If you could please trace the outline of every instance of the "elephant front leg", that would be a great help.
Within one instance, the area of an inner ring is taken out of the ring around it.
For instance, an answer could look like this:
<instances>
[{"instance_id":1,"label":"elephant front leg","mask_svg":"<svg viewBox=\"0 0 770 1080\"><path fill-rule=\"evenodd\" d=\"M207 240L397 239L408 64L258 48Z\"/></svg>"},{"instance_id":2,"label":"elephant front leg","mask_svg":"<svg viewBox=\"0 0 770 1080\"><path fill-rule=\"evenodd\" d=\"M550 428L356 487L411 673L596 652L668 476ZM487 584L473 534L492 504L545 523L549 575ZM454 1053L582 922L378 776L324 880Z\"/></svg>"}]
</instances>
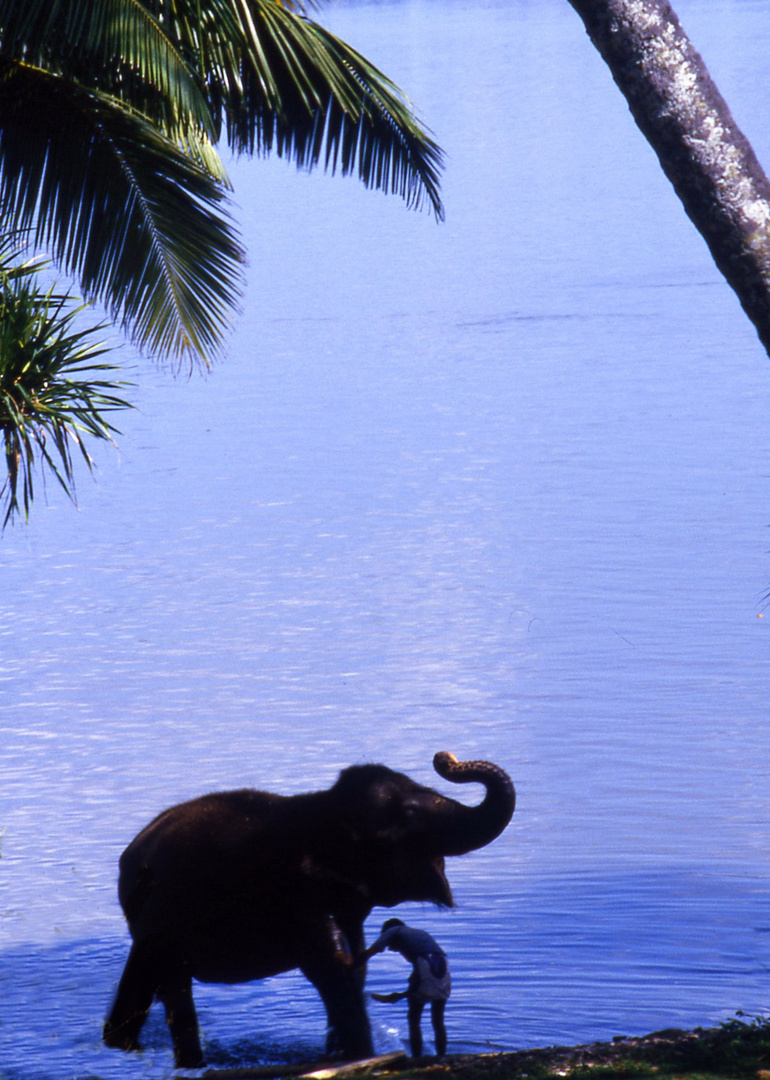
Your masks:
<instances>
[{"instance_id":1,"label":"elephant front leg","mask_svg":"<svg viewBox=\"0 0 770 1080\"><path fill-rule=\"evenodd\" d=\"M373 1056L373 1050L370 1025L364 1001L362 969L353 965L355 957L360 950L362 931L351 930L355 941L351 942L333 919L329 918L320 937L308 951L300 969L317 989L325 1005L328 1021L327 1053L341 1055L352 1060Z\"/></svg>"},{"instance_id":2,"label":"elephant front leg","mask_svg":"<svg viewBox=\"0 0 770 1080\"><path fill-rule=\"evenodd\" d=\"M327 1053L342 1056L353 1061L374 1055L369 1021L357 974L351 969L342 969L326 964L312 964L302 965L301 970L317 989L325 1005L328 1021Z\"/></svg>"}]
</instances>

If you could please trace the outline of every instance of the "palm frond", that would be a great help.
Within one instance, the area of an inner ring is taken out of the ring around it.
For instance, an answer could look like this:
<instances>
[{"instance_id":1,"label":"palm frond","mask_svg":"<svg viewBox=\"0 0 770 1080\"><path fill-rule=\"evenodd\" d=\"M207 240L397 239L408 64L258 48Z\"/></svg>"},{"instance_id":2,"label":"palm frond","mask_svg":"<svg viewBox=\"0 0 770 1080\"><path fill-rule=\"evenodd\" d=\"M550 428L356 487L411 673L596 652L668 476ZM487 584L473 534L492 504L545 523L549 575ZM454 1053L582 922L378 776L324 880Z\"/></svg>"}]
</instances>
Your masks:
<instances>
[{"instance_id":1,"label":"palm frond","mask_svg":"<svg viewBox=\"0 0 770 1080\"><path fill-rule=\"evenodd\" d=\"M24 0L0 0L0 216L4 229L30 230L36 245L46 247L60 267L77 276L86 298L101 300L141 348L180 363L215 355L239 292L243 254L223 205L227 179L214 145L223 134L235 152L277 153L308 169L318 166L357 175L366 186L400 194L410 206L430 205L439 220L444 215L438 188L443 154L398 88L356 51L303 15L305 0Z\"/></svg>"},{"instance_id":2,"label":"palm frond","mask_svg":"<svg viewBox=\"0 0 770 1080\"><path fill-rule=\"evenodd\" d=\"M211 139L213 128L205 96L178 42L173 39L161 23L141 0L24 0L0 0L0 55L42 68L117 97L158 124L170 138L184 142L193 130Z\"/></svg>"},{"instance_id":3,"label":"palm frond","mask_svg":"<svg viewBox=\"0 0 770 1080\"><path fill-rule=\"evenodd\" d=\"M90 470L93 466L85 442L86 437L110 441L117 430L105 415L132 406L114 393L129 384L101 377L118 369L111 365L95 361L106 349L93 339L105 328L97 325L74 331L72 324L83 308L73 307L67 294L40 290L35 279L43 264L8 265L8 237L0 241L0 393L0 437L4 452L6 478L0 486L0 501L5 503L4 527L22 512L27 520L34 495L34 475L38 467L43 477L50 471L70 498L75 499L75 470L73 453L78 453Z\"/></svg>"},{"instance_id":4,"label":"palm frond","mask_svg":"<svg viewBox=\"0 0 770 1080\"><path fill-rule=\"evenodd\" d=\"M400 195L411 206L419 207L427 200L438 220L444 217L439 191L439 177L442 166L442 151L415 117L412 106L390 80L359 53L319 25L295 15L270 0L236 0L252 7L268 66L278 87L278 98L270 102L271 113L258 131L264 146L308 169L321 162L326 168L356 175L367 186ZM230 140L237 148L242 134L231 124ZM247 94L254 93L245 68L243 79Z\"/></svg>"},{"instance_id":5,"label":"palm frond","mask_svg":"<svg viewBox=\"0 0 770 1080\"><path fill-rule=\"evenodd\" d=\"M0 214L12 229L34 229L35 242L50 252L59 266L78 276L84 297L100 299L142 348L180 361L204 360L216 351L240 289L242 253L229 219L222 214L223 187L143 117L126 110L119 102L44 71L18 63L0 63Z\"/></svg>"},{"instance_id":6,"label":"palm frond","mask_svg":"<svg viewBox=\"0 0 770 1080\"><path fill-rule=\"evenodd\" d=\"M276 152L304 168L323 167L357 175L365 185L401 195L409 205L419 206L427 201L438 218L444 217L438 186L442 162L441 150L415 117L411 104L387 77L341 39L274 0L209 0L195 9L199 19L178 24L177 33L199 47L200 79L205 88L217 133L224 131L230 146L237 152Z\"/></svg>"}]
</instances>

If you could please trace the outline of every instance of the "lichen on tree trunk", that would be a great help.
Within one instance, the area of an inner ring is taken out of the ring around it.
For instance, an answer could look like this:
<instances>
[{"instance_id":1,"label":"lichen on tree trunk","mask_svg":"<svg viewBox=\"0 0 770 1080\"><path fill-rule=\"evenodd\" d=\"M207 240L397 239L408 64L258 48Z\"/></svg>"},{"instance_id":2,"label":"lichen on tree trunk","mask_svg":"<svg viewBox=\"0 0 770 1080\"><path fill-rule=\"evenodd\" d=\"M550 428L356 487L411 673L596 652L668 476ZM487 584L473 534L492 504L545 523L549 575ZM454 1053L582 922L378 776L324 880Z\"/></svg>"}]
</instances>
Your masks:
<instances>
[{"instance_id":1,"label":"lichen on tree trunk","mask_svg":"<svg viewBox=\"0 0 770 1080\"><path fill-rule=\"evenodd\" d=\"M604 58L639 127L655 151L663 169L683 203L686 212L705 239L714 260L756 328L765 349L770 355L770 184L750 144L736 124L729 109L667 0L568 0L584 22L589 37Z\"/></svg>"}]
</instances>

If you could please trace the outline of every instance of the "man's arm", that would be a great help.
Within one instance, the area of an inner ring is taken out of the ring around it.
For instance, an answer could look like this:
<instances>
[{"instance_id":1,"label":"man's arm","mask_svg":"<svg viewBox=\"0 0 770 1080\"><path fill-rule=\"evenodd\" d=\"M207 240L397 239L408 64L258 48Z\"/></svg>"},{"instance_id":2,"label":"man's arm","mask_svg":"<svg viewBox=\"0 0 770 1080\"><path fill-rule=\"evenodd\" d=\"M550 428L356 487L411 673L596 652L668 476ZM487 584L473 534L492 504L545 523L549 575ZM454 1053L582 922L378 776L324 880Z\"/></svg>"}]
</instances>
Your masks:
<instances>
[{"instance_id":1,"label":"man's arm","mask_svg":"<svg viewBox=\"0 0 770 1080\"><path fill-rule=\"evenodd\" d=\"M374 955L384 950L385 946L382 942L382 938L378 938L375 942L358 957L355 962L355 966L358 966L366 962Z\"/></svg>"}]
</instances>

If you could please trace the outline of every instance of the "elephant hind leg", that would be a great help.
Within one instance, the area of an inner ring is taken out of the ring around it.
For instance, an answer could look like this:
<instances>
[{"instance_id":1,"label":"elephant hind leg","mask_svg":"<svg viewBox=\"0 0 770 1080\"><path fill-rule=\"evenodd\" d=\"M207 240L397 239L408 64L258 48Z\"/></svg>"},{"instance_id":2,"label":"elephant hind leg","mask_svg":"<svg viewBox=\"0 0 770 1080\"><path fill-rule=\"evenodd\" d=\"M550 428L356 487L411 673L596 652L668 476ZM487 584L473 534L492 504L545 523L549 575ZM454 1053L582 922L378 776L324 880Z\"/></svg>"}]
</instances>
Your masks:
<instances>
[{"instance_id":1,"label":"elephant hind leg","mask_svg":"<svg viewBox=\"0 0 770 1080\"><path fill-rule=\"evenodd\" d=\"M138 1037L154 999L157 983L157 966L151 948L145 943L133 943L121 978L113 1006L103 1028L103 1041L108 1047L128 1051L140 1049Z\"/></svg>"},{"instance_id":2,"label":"elephant hind leg","mask_svg":"<svg viewBox=\"0 0 770 1080\"><path fill-rule=\"evenodd\" d=\"M103 1029L103 1040L108 1047L130 1051L140 1049L139 1034L155 997L164 1004L167 1021L173 1041L177 1067L195 1067L202 1063L202 1054L198 1034L197 1018L192 995L192 980L178 950L174 945L155 938L147 938L132 945L118 989L115 1001Z\"/></svg>"},{"instance_id":3,"label":"elephant hind leg","mask_svg":"<svg viewBox=\"0 0 770 1080\"><path fill-rule=\"evenodd\" d=\"M194 1069L203 1065L203 1056L199 1036L197 1018L192 992L192 978L183 971L159 987L157 995L164 1005L167 1023L172 1037L176 1068Z\"/></svg>"}]
</instances>

